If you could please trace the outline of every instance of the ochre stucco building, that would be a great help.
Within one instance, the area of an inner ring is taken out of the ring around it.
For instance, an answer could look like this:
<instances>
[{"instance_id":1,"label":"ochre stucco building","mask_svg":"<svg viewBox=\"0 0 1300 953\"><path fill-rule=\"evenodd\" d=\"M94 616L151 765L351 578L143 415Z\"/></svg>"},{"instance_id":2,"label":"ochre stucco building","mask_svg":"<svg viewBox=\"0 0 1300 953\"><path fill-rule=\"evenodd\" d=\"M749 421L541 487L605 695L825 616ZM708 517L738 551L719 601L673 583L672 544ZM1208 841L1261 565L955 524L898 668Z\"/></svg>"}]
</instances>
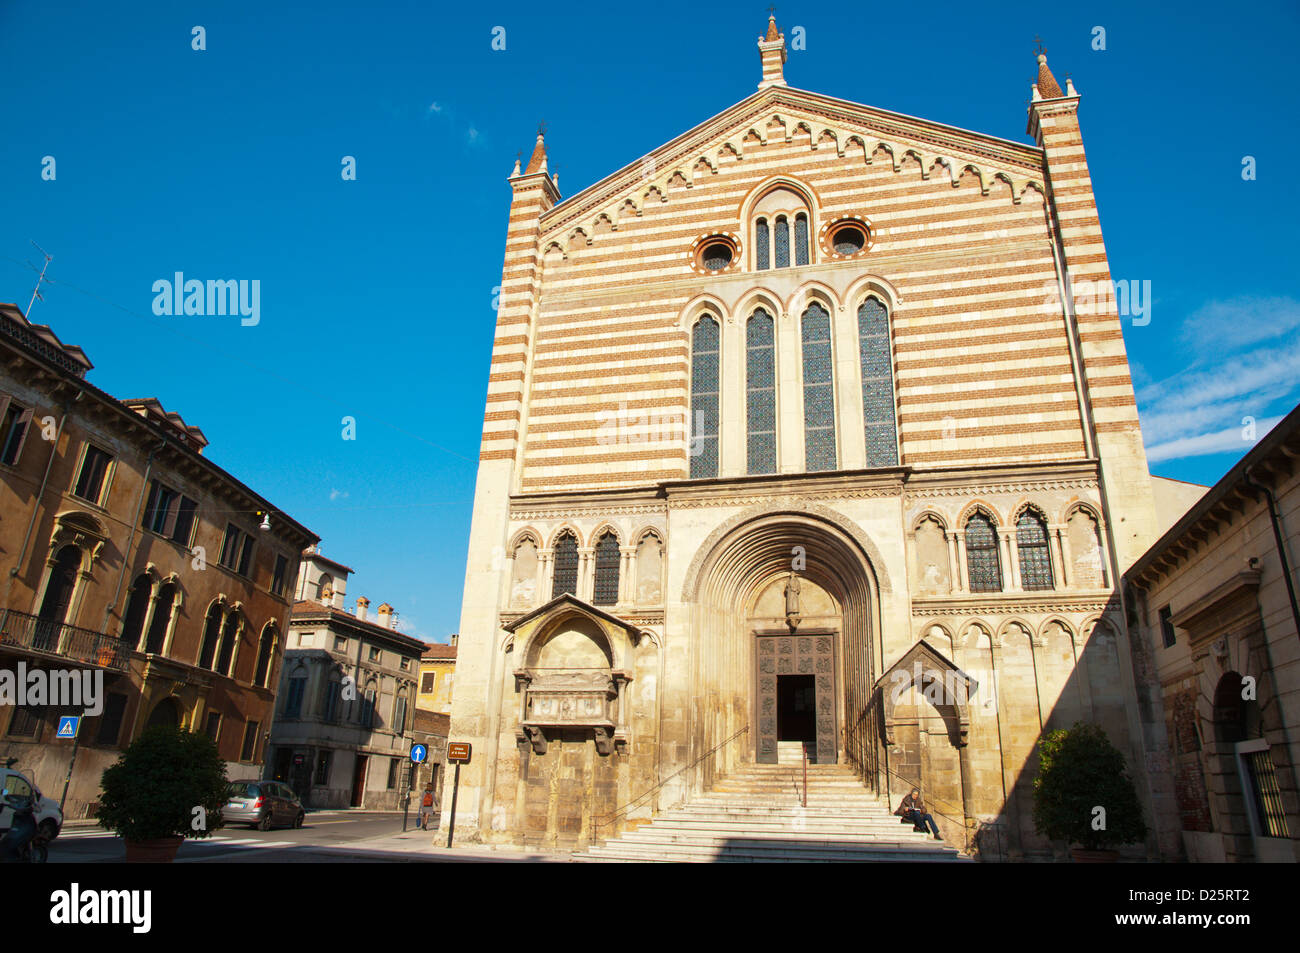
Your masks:
<instances>
[{"instance_id":1,"label":"ochre stucco building","mask_svg":"<svg viewBox=\"0 0 1300 953\"><path fill-rule=\"evenodd\" d=\"M1146 661L1130 640L1116 580L1158 533L1152 491L1116 304L1108 295L1079 308L1065 284L1111 280L1070 83L1062 90L1040 54L1024 144L789 87L784 40L773 20L759 43L762 76L757 92L562 202L540 133L528 164L516 165L465 582L450 739L474 744L473 760L461 771L457 839L577 847L640 823L699 794L744 762L775 762L782 743L805 743L814 762L849 764L884 802L921 783L948 840L1014 857L1050 854L1029 818L1036 743L1044 729L1095 720L1125 753L1148 813L1168 795L1168 776L1147 770L1165 735L1137 701ZM1176 855L1177 834L1167 830L1135 852Z\"/></svg>"}]
</instances>

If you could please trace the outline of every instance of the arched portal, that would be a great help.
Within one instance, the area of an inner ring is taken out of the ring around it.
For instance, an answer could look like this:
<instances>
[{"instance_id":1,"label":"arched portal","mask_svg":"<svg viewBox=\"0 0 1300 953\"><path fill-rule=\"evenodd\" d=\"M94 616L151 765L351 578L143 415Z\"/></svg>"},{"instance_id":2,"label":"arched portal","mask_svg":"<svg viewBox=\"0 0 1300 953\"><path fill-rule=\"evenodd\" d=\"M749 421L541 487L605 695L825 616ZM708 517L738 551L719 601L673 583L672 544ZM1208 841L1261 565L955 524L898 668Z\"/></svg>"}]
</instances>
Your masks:
<instances>
[{"instance_id":1,"label":"arched portal","mask_svg":"<svg viewBox=\"0 0 1300 953\"><path fill-rule=\"evenodd\" d=\"M782 733L781 702L810 692L815 709L816 761L830 763L846 756L872 777L875 765L861 765L863 753L876 750L860 736L871 729L864 716L877 665L877 627L880 581L870 554L871 545L852 522L831 511L810 512L792 507L743 515L720 529L707 541L689 571L683 596L691 608L691 741L698 758L748 728L743 741L719 749L718 757L709 758L696 782L705 786L740 760L775 761ZM811 686L782 686L782 678L806 678L813 677Z\"/></svg>"},{"instance_id":2,"label":"arched portal","mask_svg":"<svg viewBox=\"0 0 1300 953\"><path fill-rule=\"evenodd\" d=\"M146 725L146 729L162 726L177 728L181 722L181 711L175 700L169 697L161 700L155 707L150 715Z\"/></svg>"}]
</instances>

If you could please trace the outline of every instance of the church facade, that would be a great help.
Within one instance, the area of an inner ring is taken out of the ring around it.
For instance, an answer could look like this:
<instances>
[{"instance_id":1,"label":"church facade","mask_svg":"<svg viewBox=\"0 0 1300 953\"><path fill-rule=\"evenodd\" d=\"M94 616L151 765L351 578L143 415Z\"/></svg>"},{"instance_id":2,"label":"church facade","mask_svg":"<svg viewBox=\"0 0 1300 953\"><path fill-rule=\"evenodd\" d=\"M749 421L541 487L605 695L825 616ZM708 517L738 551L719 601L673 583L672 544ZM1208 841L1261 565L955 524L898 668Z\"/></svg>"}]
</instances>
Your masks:
<instances>
[{"instance_id":1,"label":"church facade","mask_svg":"<svg viewBox=\"0 0 1300 953\"><path fill-rule=\"evenodd\" d=\"M527 166L516 165L469 548L450 739L474 745L460 782L457 840L576 848L638 825L698 794L743 762L774 762L783 746L801 744L815 763L845 763L890 803L919 785L948 840L1014 858L1049 852L1030 819L1036 743L1044 730L1095 721L1125 753L1155 833L1139 852L1174 851L1178 834L1154 823L1168 798L1158 768L1163 740L1139 702L1147 674L1141 648L1130 641L1117 579L1156 537L1152 492L1118 315L1109 297L1078 307L1069 283L1110 281L1077 115L1078 93L1058 85L1041 54L1027 120L1031 146L797 89L785 83L785 40L772 20L758 43L762 78L756 93L563 202L540 135Z\"/></svg>"}]
</instances>

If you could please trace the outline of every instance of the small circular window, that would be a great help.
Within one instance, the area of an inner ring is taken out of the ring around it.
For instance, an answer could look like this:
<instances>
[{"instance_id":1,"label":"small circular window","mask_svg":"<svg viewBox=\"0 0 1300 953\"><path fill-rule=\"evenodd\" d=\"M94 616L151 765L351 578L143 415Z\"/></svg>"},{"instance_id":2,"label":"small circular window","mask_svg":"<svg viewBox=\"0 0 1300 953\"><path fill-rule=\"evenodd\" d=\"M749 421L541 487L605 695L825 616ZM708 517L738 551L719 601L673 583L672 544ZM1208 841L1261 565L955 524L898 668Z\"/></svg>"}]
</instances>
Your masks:
<instances>
[{"instance_id":1,"label":"small circular window","mask_svg":"<svg viewBox=\"0 0 1300 953\"><path fill-rule=\"evenodd\" d=\"M832 237L832 245L836 254L848 256L855 255L863 251L867 243L866 234L862 227L856 224L845 224L834 230Z\"/></svg>"},{"instance_id":2,"label":"small circular window","mask_svg":"<svg viewBox=\"0 0 1300 953\"><path fill-rule=\"evenodd\" d=\"M720 271L730 265L734 258L734 250L729 242L719 240L706 243L700 251L700 263L706 271Z\"/></svg>"}]
</instances>

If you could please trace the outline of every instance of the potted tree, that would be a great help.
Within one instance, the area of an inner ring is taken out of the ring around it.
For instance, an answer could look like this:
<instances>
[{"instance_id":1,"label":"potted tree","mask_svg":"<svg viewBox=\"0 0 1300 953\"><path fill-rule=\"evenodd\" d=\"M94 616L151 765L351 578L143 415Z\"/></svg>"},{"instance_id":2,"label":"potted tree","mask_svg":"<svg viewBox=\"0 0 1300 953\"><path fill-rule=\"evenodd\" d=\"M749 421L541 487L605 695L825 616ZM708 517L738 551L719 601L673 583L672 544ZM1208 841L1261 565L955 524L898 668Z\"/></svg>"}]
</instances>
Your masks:
<instances>
[{"instance_id":1,"label":"potted tree","mask_svg":"<svg viewBox=\"0 0 1300 953\"><path fill-rule=\"evenodd\" d=\"M122 837L126 844L126 862L171 862L185 837L202 839L221 826L221 810L226 801L227 782L225 767L214 742L205 736L168 725L148 729L125 749L117 761L103 772L97 822Z\"/></svg>"},{"instance_id":2,"label":"potted tree","mask_svg":"<svg viewBox=\"0 0 1300 953\"><path fill-rule=\"evenodd\" d=\"M1098 725L1079 722L1069 729L1048 732L1039 742L1040 767L1034 782L1033 818L1037 832L1053 840L1064 841L1071 846L1072 857L1077 862L1113 862L1119 860L1117 846L1143 841L1147 832L1136 790L1127 773L1124 757Z\"/></svg>"}]
</instances>

